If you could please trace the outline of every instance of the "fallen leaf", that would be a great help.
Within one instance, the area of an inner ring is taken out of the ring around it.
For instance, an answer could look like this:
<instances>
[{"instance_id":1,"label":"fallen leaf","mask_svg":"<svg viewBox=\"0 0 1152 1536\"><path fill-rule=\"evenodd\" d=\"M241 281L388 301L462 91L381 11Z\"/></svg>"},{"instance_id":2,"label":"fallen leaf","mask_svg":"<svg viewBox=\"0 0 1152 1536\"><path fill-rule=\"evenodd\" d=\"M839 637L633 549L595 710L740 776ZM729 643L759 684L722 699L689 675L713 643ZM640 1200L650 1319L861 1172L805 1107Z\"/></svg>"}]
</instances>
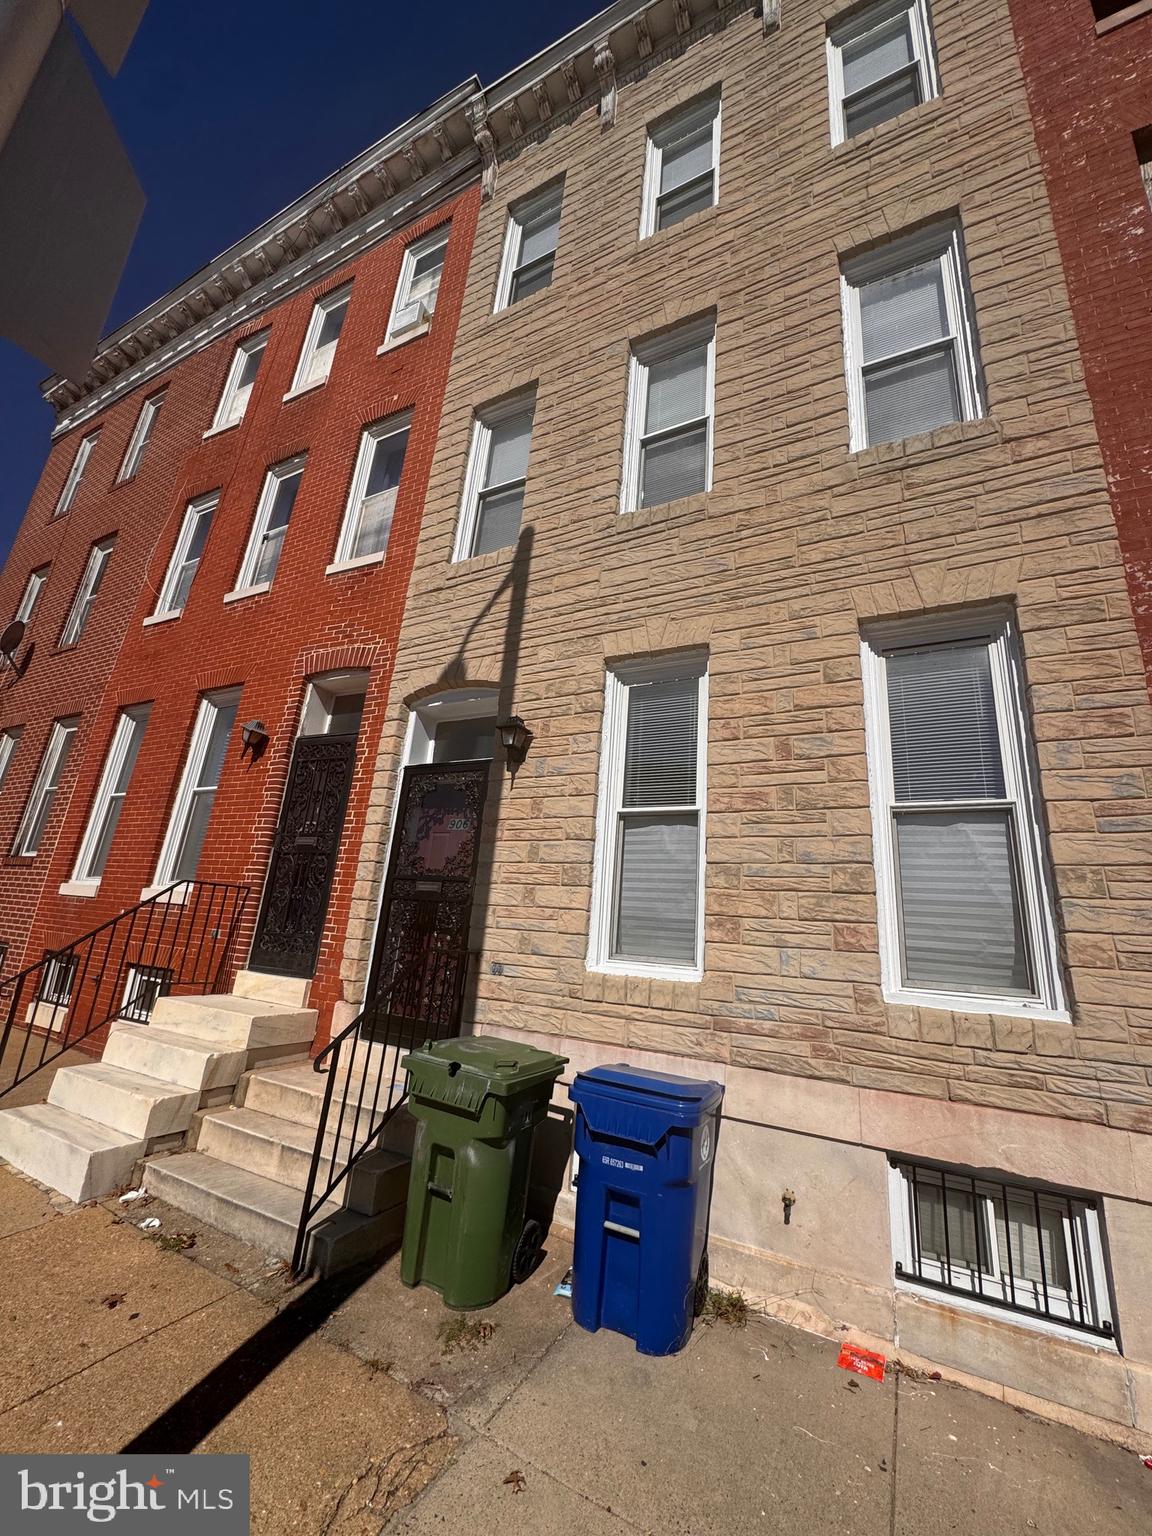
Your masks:
<instances>
[{"instance_id":1,"label":"fallen leaf","mask_svg":"<svg viewBox=\"0 0 1152 1536\"><path fill-rule=\"evenodd\" d=\"M526 1480L522 1472L517 1469L509 1473L503 1481L504 1485L508 1485L512 1486L514 1493L518 1494L522 1492L526 1485Z\"/></svg>"},{"instance_id":2,"label":"fallen leaf","mask_svg":"<svg viewBox=\"0 0 1152 1536\"><path fill-rule=\"evenodd\" d=\"M102 1297L102 1305L112 1311L126 1300L126 1293L111 1293Z\"/></svg>"}]
</instances>

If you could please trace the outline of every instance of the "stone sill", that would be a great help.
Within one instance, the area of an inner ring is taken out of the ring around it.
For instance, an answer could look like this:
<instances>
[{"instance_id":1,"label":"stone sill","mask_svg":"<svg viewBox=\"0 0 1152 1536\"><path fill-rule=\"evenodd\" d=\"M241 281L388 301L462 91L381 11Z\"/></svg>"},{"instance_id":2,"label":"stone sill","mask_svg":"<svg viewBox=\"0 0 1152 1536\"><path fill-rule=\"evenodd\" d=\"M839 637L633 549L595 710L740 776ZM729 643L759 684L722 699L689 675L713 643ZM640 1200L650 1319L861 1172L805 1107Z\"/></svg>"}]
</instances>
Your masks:
<instances>
[{"instance_id":1,"label":"stone sill","mask_svg":"<svg viewBox=\"0 0 1152 1536\"><path fill-rule=\"evenodd\" d=\"M510 565L515 556L517 546L514 544L479 555L455 559L449 562L447 576L449 580L456 581Z\"/></svg>"},{"instance_id":2,"label":"stone sill","mask_svg":"<svg viewBox=\"0 0 1152 1536\"><path fill-rule=\"evenodd\" d=\"M387 550L331 563L325 569L325 575L330 575L365 569L371 566L380 564L386 559Z\"/></svg>"},{"instance_id":3,"label":"stone sill","mask_svg":"<svg viewBox=\"0 0 1152 1536\"><path fill-rule=\"evenodd\" d=\"M400 335L384 342L377 350L377 355L382 356L429 334L432 324L430 320L423 325L404 332Z\"/></svg>"},{"instance_id":4,"label":"stone sill","mask_svg":"<svg viewBox=\"0 0 1152 1536\"><path fill-rule=\"evenodd\" d=\"M1102 36L1129 22L1145 16L1152 15L1152 0L1134 0L1133 4L1109 17L1095 22L1095 31L1098 36Z\"/></svg>"},{"instance_id":5,"label":"stone sill","mask_svg":"<svg viewBox=\"0 0 1152 1536\"><path fill-rule=\"evenodd\" d=\"M213 426L201 435L204 440L215 437L234 430L242 424L243 416L236 420L227 422L217 426Z\"/></svg>"},{"instance_id":6,"label":"stone sill","mask_svg":"<svg viewBox=\"0 0 1152 1536\"><path fill-rule=\"evenodd\" d=\"M66 881L59 886L58 893L63 896L89 899L98 895L100 883L98 879L93 881Z\"/></svg>"},{"instance_id":7,"label":"stone sill","mask_svg":"<svg viewBox=\"0 0 1152 1536\"><path fill-rule=\"evenodd\" d=\"M282 402L287 403L312 393L316 390L321 388L327 383L329 375L325 375L324 377L307 384L291 389L282 396Z\"/></svg>"},{"instance_id":8,"label":"stone sill","mask_svg":"<svg viewBox=\"0 0 1152 1536\"><path fill-rule=\"evenodd\" d=\"M272 582L265 582L242 589L235 590L225 595L222 600L226 604L231 604L248 598L267 593L270 589Z\"/></svg>"},{"instance_id":9,"label":"stone sill","mask_svg":"<svg viewBox=\"0 0 1152 1536\"><path fill-rule=\"evenodd\" d=\"M1002 431L999 423L990 417L984 417L972 421L951 423L932 432L917 435L901 440L856 450L852 454L852 459L862 469L893 467L908 459L918 459L956 447L975 447L1002 441Z\"/></svg>"}]
</instances>

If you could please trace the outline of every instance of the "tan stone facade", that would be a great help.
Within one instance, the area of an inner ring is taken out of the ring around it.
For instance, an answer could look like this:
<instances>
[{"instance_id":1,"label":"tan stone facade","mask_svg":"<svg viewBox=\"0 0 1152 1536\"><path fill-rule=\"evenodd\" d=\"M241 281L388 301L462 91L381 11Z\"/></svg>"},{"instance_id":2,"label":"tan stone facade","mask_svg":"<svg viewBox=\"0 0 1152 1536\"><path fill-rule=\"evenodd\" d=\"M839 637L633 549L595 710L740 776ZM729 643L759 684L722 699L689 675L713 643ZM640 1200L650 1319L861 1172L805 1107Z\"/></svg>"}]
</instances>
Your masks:
<instances>
[{"instance_id":1,"label":"tan stone facade","mask_svg":"<svg viewBox=\"0 0 1152 1536\"><path fill-rule=\"evenodd\" d=\"M1152 1333L1140 1257L1152 1254L1152 946L1149 935L1152 715L1101 462L1005 0L934 0L941 96L835 149L829 141L824 31L843 4L787 0L779 32L742 4L622 78L614 126L585 106L501 161L495 195L483 205L398 655L344 968L349 1009L363 995L408 710L421 696L456 685L498 687L502 714L523 715L535 738L516 778L494 769L490 853L476 926L481 956L469 1015L478 1028L562 1038L577 1067L634 1052L728 1084L714 1223L730 1274L806 1317L846 1322L923 1356L1116 1423L1152 1427ZM1071 1022L891 1005L882 995L860 656L861 622L997 601L1013 605L1023 649ZM706 647L709 679L704 979L693 984L600 974L586 966L606 664ZM899 1153L1053 1182L1105 1197L1122 1357L1036 1335L893 1292L885 1155ZM842 258L925 221L955 214L962 224L987 402L986 418L881 449L850 452L839 269ZM619 514L630 342L713 310L717 327L712 490L642 512ZM520 546L451 564L474 410L533 384L538 391ZM646 240L638 239L647 124L713 87L723 97L718 205ZM554 281L542 294L492 313L509 204L563 175L564 201ZM781 1226L780 1189L798 1190L796 1222Z\"/></svg>"}]
</instances>

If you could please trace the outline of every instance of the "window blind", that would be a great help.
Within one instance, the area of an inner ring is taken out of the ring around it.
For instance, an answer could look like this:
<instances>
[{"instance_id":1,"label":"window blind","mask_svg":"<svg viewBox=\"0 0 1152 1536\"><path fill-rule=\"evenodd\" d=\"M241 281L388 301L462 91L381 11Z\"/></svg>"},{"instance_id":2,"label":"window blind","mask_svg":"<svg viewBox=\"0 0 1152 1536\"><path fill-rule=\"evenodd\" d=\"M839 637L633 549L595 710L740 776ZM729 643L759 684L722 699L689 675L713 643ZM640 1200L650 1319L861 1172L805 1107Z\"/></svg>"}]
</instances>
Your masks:
<instances>
[{"instance_id":1,"label":"window blind","mask_svg":"<svg viewBox=\"0 0 1152 1536\"><path fill-rule=\"evenodd\" d=\"M889 653L885 662L894 795L897 802L1005 798L1005 784L988 645L978 644Z\"/></svg>"},{"instance_id":2,"label":"window blind","mask_svg":"<svg viewBox=\"0 0 1152 1536\"><path fill-rule=\"evenodd\" d=\"M696 960L696 909L698 874L698 817L694 815L625 817L621 825L615 954L621 957L690 965Z\"/></svg>"},{"instance_id":3,"label":"window blind","mask_svg":"<svg viewBox=\"0 0 1152 1536\"><path fill-rule=\"evenodd\" d=\"M916 61L909 16L905 13L842 45L843 74L845 96L851 96L874 85Z\"/></svg>"},{"instance_id":4,"label":"window blind","mask_svg":"<svg viewBox=\"0 0 1152 1536\"><path fill-rule=\"evenodd\" d=\"M497 486L526 477L531 439L532 413L524 413L493 424L489 429L491 435L485 487Z\"/></svg>"},{"instance_id":5,"label":"window blind","mask_svg":"<svg viewBox=\"0 0 1152 1536\"><path fill-rule=\"evenodd\" d=\"M697 713L699 681L694 677L631 686L629 694L624 774L623 805L630 808L695 804L697 767Z\"/></svg>"},{"instance_id":6,"label":"window blind","mask_svg":"<svg viewBox=\"0 0 1152 1536\"><path fill-rule=\"evenodd\" d=\"M708 344L704 343L647 365L648 392L645 425L645 434L654 434L704 416L707 408Z\"/></svg>"}]
</instances>

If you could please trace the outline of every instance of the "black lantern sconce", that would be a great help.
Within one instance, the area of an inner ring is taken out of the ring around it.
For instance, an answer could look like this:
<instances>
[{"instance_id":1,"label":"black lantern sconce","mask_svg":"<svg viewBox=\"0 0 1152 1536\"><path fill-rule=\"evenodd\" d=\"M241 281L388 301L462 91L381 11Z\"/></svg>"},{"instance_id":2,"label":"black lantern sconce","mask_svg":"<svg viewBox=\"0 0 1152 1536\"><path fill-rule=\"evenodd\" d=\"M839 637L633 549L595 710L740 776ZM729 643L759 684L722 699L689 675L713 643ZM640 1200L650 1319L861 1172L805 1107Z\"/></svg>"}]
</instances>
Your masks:
<instances>
[{"instance_id":1,"label":"black lantern sconce","mask_svg":"<svg viewBox=\"0 0 1152 1536\"><path fill-rule=\"evenodd\" d=\"M513 716L497 724L497 730L513 775L524 760L533 737L520 716Z\"/></svg>"},{"instance_id":2,"label":"black lantern sconce","mask_svg":"<svg viewBox=\"0 0 1152 1536\"><path fill-rule=\"evenodd\" d=\"M242 745L241 760L250 752L254 762L261 756L269 741L269 735L261 720L251 720L241 725L241 735Z\"/></svg>"}]
</instances>

